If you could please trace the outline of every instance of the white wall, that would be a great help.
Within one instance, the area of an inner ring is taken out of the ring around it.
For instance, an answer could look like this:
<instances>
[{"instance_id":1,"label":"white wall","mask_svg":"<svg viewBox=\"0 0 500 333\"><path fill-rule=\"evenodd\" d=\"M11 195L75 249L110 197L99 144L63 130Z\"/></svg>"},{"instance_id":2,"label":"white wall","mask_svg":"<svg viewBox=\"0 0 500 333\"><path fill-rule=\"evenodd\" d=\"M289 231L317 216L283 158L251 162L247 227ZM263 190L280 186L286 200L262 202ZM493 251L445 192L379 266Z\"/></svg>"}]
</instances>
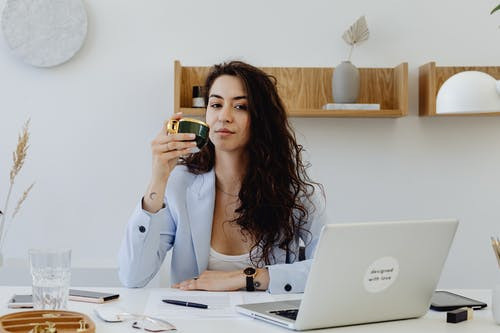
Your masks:
<instances>
[{"instance_id":1,"label":"white wall","mask_svg":"<svg viewBox=\"0 0 500 333\"><path fill-rule=\"evenodd\" d=\"M88 38L82 50L69 62L53 69L38 69L25 65L13 57L0 37L0 204L5 200L12 152L24 120L31 116L31 145L26 163L16 185L14 199L35 179L36 185L9 233L3 255L8 259L25 258L29 246L64 246L73 248L73 262L75 267L116 268L116 254L128 216L147 185L150 169L149 144L173 109L173 59L180 59L184 65L208 65L228 59L241 59L258 66L335 66L348 55L348 47L341 38L342 33L359 15L366 14L371 34L370 39L353 52L353 62L360 67L391 67L405 61L409 63L410 116L398 119L292 119L293 124L312 164L311 175L326 186L330 222L418 218L459 217L461 224L439 285L446 287L490 287L500 275L489 244L489 236L500 232L500 117L446 118L418 118L418 66L432 60L439 65L500 65L500 13L490 16L489 12L499 2L495 0L438 0L404 1L398 0L246 1L84 0L89 18Z\"/></svg>"}]
</instances>

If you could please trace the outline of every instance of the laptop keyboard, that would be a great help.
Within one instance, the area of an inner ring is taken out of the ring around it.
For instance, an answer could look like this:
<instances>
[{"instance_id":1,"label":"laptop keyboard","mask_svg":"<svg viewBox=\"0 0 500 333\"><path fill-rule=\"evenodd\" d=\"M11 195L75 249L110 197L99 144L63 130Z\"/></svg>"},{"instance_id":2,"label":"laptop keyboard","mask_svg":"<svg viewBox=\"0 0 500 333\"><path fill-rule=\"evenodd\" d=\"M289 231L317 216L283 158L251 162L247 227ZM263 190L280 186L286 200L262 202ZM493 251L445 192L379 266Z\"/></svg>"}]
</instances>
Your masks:
<instances>
[{"instance_id":1,"label":"laptop keyboard","mask_svg":"<svg viewBox=\"0 0 500 333\"><path fill-rule=\"evenodd\" d=\"M270 311L270 313L285 317L294 320L296 320L298 312L298 309L291 309L287 310L282 310L274 311Z\"/></svg>"}]
</instances>

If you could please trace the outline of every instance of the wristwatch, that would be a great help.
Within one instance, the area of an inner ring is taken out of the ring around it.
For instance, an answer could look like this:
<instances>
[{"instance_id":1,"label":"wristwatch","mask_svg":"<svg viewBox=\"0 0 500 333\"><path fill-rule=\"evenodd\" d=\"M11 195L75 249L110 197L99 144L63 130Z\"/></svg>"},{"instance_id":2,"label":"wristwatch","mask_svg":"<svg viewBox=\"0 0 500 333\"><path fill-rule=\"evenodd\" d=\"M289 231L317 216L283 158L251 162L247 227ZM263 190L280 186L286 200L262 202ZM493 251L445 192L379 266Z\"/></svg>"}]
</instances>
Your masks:
<instances>
[{"instance_id":1,"label":"wristwatch","mask_svg":"<svg viewBox=\"0 0 500 333\"><path fill-rule=\"evenodd\" d=\"M260 284L258 282L254 282L254 278L257 274L257 272L255 268L251 267L248 267L244 269L243 272L246 276L246 290L249 291L255 291L255 287L258 287Z\"/></svg>"}]
</instances>

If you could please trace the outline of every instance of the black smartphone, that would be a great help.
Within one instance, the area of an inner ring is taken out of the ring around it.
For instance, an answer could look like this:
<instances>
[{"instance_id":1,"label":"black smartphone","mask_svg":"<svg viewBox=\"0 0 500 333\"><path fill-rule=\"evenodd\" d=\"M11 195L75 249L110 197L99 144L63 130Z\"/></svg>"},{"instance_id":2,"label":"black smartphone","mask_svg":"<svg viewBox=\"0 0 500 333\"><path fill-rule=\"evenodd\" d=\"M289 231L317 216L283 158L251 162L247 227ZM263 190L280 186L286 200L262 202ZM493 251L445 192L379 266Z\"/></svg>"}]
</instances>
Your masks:
<instances>
[{"instance_id":1,"label":"black smartphone","mask_svg":"<svg viewBox=\"0 0 500 333\"><path fill-rule=\"evenodd\" d=\"M33 308L33 304L32 295L22 295L14 294L10 300L9 299L8 306L10 308Z\"/></svg>"},{"instance_id":2,"label":"black smartphone","mask_svg":"<svg viewBox=\"0 0 500 333\"><path fill-rule=\"evenodd\" d=\"M481 309L487 306L487 304L479 301L446 291L435 291L431 301L430 309L437 311L449 311L457 309L463 307L468 307L472 308L476 310Z\"/></svg>"},{"instance_id":3,"label":"black smartphone","mask_svg":"<svg viewBox=\"0 0 500 333\"><path fill-rule=\"evenodd\" d=\"M104 303L104 302L119 298L119 294L113 293L107 293L91 291L71 289L69 291L69 299L75 301L79 301L97 303Z\"/></svg>"}]
</instances>

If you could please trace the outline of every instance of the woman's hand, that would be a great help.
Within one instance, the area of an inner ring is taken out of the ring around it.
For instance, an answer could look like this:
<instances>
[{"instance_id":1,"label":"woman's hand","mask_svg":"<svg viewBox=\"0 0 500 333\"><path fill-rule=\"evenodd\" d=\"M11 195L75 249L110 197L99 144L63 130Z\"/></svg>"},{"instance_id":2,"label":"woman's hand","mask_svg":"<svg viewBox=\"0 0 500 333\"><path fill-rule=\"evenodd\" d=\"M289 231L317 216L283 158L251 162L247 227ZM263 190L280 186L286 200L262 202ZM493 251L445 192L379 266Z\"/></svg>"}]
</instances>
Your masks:
<instances>
[{"instance_id":1,"label":"woman's hand","mask_svg":"<svg viewBox=\"0 0 500 333\"><path fill-rule=\"evenodd\" d=\"M162 181L166 182L170 173L176 165L178 158L183 155L190 153L192 148L196 147L195 134L189 133L167 134L166 125L164 125L161 131L154 139L151 144L152 156L152 177L154 181ZM174 115L170 119L179 120L183 115L179 113Z\"/></svg>"},{"instance_id":2,"label":"woman's hand","mask_svg":"<svg viewBox=\"0 0 500 333\"><path fill-rule=\"evenodd\" d=\"M156 213L163 207L165 190L169 175L177 163L178 158L183 155L190 153L192 149L196 146L195 138L195 134L188 133L168 134L164 124L161 131L151 143L152 157L152 177L150 183L142 201L142 208L151 213ZM179 113L169 118L179 120L183 114Z\"/></svg>"},{"instance_id":3,"label":"woman's hand","mask_svg":"<svg viewBox=\"0 0 500 333\"><path fill-rule=\"evenodd\" d=\"M201 274L198 278L188 280L172 285L173 288L177 288L183 290L195 290L218 291L233 291L246 288L246 277L242 270L232 271L211 271L207 270ZM268 289L269 279L269 274L266 268L261 269L257 269L257 274L254 280L259 281L260 285L259 289L264 290Z\"/></svg>"},{"instance_id":4,"label":"woman's hand","mask_svg":"<svg viewBox=\"0 0 500 333\"><path fill-rule=\"evenodd\" d=\"M180 290L197 290L220 291L234 291L245 287L246 283L245 276L242 271L211 271L207 270L201 274L198 278L187 280L177 284L175 284L171 287L182 289Z\"/></svg>"}]
</instances>

